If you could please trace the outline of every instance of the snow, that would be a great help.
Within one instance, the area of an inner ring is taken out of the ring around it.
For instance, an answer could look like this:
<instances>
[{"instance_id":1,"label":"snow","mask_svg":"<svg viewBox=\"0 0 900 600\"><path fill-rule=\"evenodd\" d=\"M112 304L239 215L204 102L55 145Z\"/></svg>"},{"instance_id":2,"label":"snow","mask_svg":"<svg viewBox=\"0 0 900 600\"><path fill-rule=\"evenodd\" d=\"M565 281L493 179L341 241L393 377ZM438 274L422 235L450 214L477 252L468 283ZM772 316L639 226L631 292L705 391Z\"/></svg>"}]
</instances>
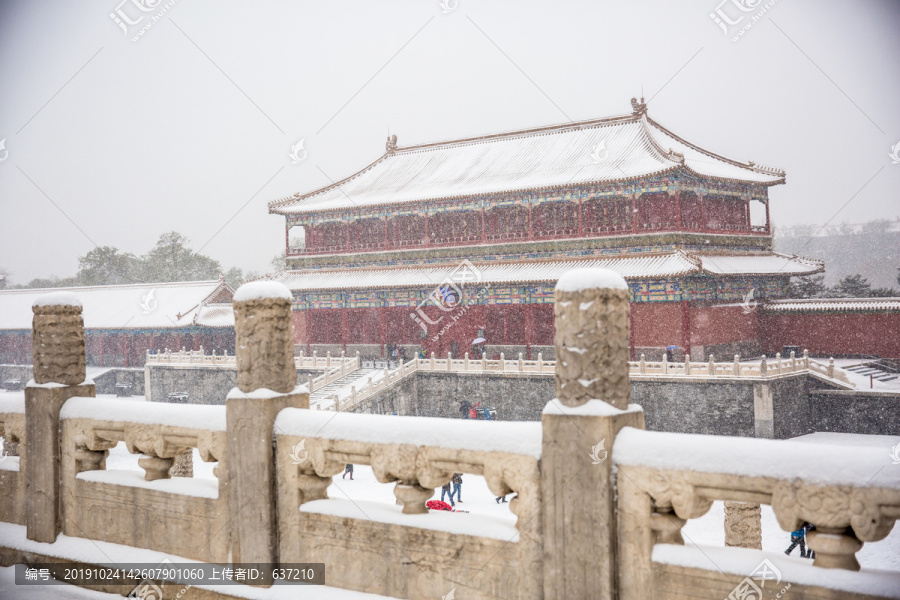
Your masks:
<instances>
[{"instance_id":1,"label":"snow","mask_svg":"<svg viewBox=\"0 0 900 600\"><path fill-rule=\"evenodd\" d=\"M233 302L239 302L251 300L270 298L292 300L292 295L289 289L282 282L268 280L270 281L257 281L251 282L241 285L235 293L233 298Z\"/></svg>"},{"instance_id":2,"label":"snow","mask_svg":"<svg viewBox=\"0 0 900 600\"><path fill-rule=\"evenodd\" d=\"M225 399L239 398L246 399L263 400L275 398L293 394L304 394L308 393L308 388L304 385L297 385L291 392L285 393L278 392L265 388L260 388L251 392L244 392L236 387L232 388Z\"/></svg>"},{"instance_id":3,"label":"snow","mask_svg":"<svg viewBox=\"0 0 900 600\"><path fill-rule=\"evenodd\" d=\"M18 472L20 469L20 456L4 456L0 458L0 471L11 471Z\"/></svg>"},{"instance_id":4,"label":"snow","mask_svg":"<svg viewBox=\"0 0 900 600\"><path fill-rule=\"evenodd\" d=\"M217 299L224 292L228 292L223 281L182 282L62 288L56 291L77 295L83 306L83 318L86 329L169 329L192 325L204 302L209 298ZM33 304L48 293L46 289L0 290L0 330L31 330L33 317Z\"/></svg>"},{"instance_id":5,"label":"snow","mask_svg":"<svg viewBox=\"0 0 900 600\"><path fill-rule=\"evenodd\" d=\"M218 431L226 431L226 407L221 405L200 405L131 401L124 399L73 397L66 401L60 412L60 419L69 419L86 418L107 421L121 421L146 424L155 424Z\"/></svg>"},{"instance_id":6,"label":"snow","mask_svg":"<svg viewBox=\"0 0 900 600\"><path fill-rule=\"evenodd\" d=\"M623 411L614 407L605 401L593 399L582 405L577 407L571 407L563 405L558 399L554 398L544 407L542 414L549 415L584 416L614 416L630 412L638 412L642 410L641 406L636 404L629 404L627 409Z\"/></svg>"},{"instance_id":7,"label":"snow","mask_svg":"<svg viewBox=\"0 0 900 600\"><path fill-rule=\"evenodd\" d=\"M511 523L488 516L477 514L464 514L445 511L430 511L426 514L411 515L402 513L402 506L371 501L340 499L329 499L309 502L301 506L301 512L329 515L346 518L365 519L380 523L387 523L448 532L455 534L492 538L508 542L518 542L519 537L514 518Z\"/></svg>"},{"instance_id":8,"label":"snow","mask_svg":"<svg viewBox=\"0 0 900 600\"><path fill-rule=\"evenodd\" d=\"M34 379L32 379L27 382L26 387L50 389L54 388L69 387L68 384L53 382L44 383L40 384L36 383ZM94 381L90 379L86 379L86 380L76 385L94 385Z\"/></svg>"},{"instance_id":9,"label":"snow","mask_svg":"<svg viewBox=\"0 0 900 600\"><path fill-rule=\"evenodd\" d=\"M644 431L626 427L617 435L613 449L613 461L621 465L640 465L661 469L724 473L791 480L800 479L811 484L883 487L900 490L900 468L883 468L891 465L890 447L828 446L794 441Z\"/></svg>"},{"instance_id":10,"label":"snow","mask_svg":"<svg viewBox=\"0 0 900 600\"><path fill-rule=\"evenodd\" d=\"M900 572L900 527L895 526L885 539L877 542L866 542L856 556L862 568L886 571ZM724 547L724 503L718 500L707 513L700 518L688 520L682 531L685 542L699 545ZM790 533L782 530L771 507L767 505L761 505L762 550L770 552L782 552L788 547L790 540ZM793 556L799 557L799 549L795 549Z\"/></svg>"},{"instance_id":11,"label":"snow","mask_svg":"<svg viewBox=\"0 0 900 600\"><path fill-rule=\"evenodd\" d=\"M833 446L863 446L883 449L892 447L900 442L900 436L857 434L830 432L817 432L792 438L791 441L820 444L825 444Z\"/></svg>"},{"instance_id":12,"label":"snow","mask_svg":"<svg viewBox=\"0 0 900 600\"><path fill-rule=\"evenodd\" d=\"M97 470L79 473L76 478L85 481L148 489L169 493L214 499L218 498L218 482L200 478L193 478L177 477L152 481L145 481L143 471L139 472L128 470Z\"/></svg>"},{"instance_id":13,"label":"snow","mask_svg":"<svg viewBox=\"0 0 900 600\"><path fill-rule=\"evenodd\" d=\"M452 419L424 417L389 416L288 408L281 411L276 420L276 430L284 435L330 439L342 439L382 444L406 444L494 452L507 452L540 458L542 439L541 422L505 422Z\"/></svg>"},{"instance_id":14,"label":"snow","mask_svg":"<svg viewBox=\"0 0 900 600\"><path fill-rule=\"evenodd\" d=\"M33 307L48 306L74 306L81 307L82 303L77 295L70 292L61 291L41 295L34 300L32 304Z\"/></svg>"},{"instance_id":15,"label":"snow","mask_svg":"<svg viewBox=\"0 0 900 600\"><path fill-rule=\"evenodd\" d=\"M4 546L37 554L98 565L111 565L127 563L159 564L166 560L178 564L199 564L199 561L151 550L102 541L73 537L61 533L53 544L37 542L27 539L25 526L0 522L0 537ZM230 584L226 585L196 585L191 587L220 593L227 597L237 597L252 600L295 600L299 593L305 600L380 600L388 597L325 586L303 586L301 594L296 586L280 585L267 588ZM59 600L65 598L92 600L121 600L121 595L95 592L67 585L27 586L14 586L14 567L0 568L0 598L25 598L29 600Z\"/></svg>"},{"instance_id":16,"label":"snow","mask_svg":"<svg viewBox=\"0 0 900 600\"><path fill-rule=\"evenodd\" d=\"M4 396L0 397L0 413L25 414L24 397L24 392L12 393L7 392Z\"/></svg>"},{"instance_id":17,"label":"snow","mask_svg":"<svg viewBox=\"0 0 900 600\"><path fill-rule=\"evenodd\" d=\"M781 552L770 552L741 548L724 548L690 545L656 544L653 549L651 560L655 562L709 570L713 569L743 577L750 576L764 559L768 559L781 573L781 582L768 581L766 586L771 586L773 595L788 582L796 584L819 586L860 594L869 594L900 599L900 574L866 570L857 572L840 569L829 569L813 566L810 560L790 557Z\"/></svg>"},{"instance_id":18,"label":"snow","mask_svg":"<svg viewBox=\"0 0 900 600\"><path fill-rule=\"evenodd\" d=\"M509 503L497 503L495 494L490 491L483 476L463 474L462 494L463 502L457 503L455 508L466 512L429 511L427 515L404 515L393 493L395 483L383 484L377 481L371 467L364 465L355 465L353 480L344 479L342 475L336 475L332 478L333 484L327 488L329 499L302 504L301 511L355 518L369 518L377 522L397 523L423 528L511 541L519 541L515 525L517 518L509 509ZM441 500L441 488L437 488L430 499Z\"/></svg>"},{"instance_id":19,"label":"snow","mask_svg":"<svg viewBox=\"0 0 900 600\"><path fill-rule=\"evenodd\" d=\"M628 286L624 278L618 273L609 269L597 268L577 268L568 271L560 277L556 285L556 291L577 292L592 288L615 289L627 290ZM579 310L585 310L583 303Z\"/></svg>"}]
</instances>

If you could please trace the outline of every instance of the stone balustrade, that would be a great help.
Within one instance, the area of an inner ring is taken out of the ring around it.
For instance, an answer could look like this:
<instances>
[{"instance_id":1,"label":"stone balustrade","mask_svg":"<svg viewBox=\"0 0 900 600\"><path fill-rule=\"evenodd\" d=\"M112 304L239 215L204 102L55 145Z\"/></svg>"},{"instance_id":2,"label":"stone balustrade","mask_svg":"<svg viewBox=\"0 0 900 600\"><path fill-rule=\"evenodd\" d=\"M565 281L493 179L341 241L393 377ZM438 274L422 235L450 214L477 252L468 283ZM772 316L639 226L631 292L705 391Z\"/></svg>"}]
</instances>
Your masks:
<instances>
[{"instance_id":1,"label":"stone balustrade","mask_svg":"<svg viewBox=\"0 0 900 600\"><path fill-rule=\"evenodd\" d=\"M885 538L900 515L900 474L885 448L834 447L785 441L645 432L642 408L630 403L629 376L697 376L774 378L803 370L834 378L834 369L795 357L746 365L739 363L629 363L622 354L629 336L623 279L609 272L572 272L561 279L557 290L566 298L557 326L557 352L569 366L554 365L558 399L549 399L540 423L479 421L309 411L307 388L292 386L291 326L284 287L266 281L236 293L238 332L240 387L229 392L225 406L196 406L94 398L91 382L59 383L52 366L64 363L63 377L81 362L70 351L58 362L51 351L43 359L50 382L25 386L25 401L0 402L0 424L4 437L23 444L20 459L0 465L0 520L24 526L28 539L53 546L58 534L126 545L209 562L267 565L324 561L331 586L401 598L462 597L484 599L561 599L727 598L764 558L781 570L793 598L895 597L900 576L860 572L856 554L863 544ZM505 525L495 516L427 511L423 503L456 472L483 476L494 495L515 494L509 506L516 519ZM770 505L785 532L811 521L810 547L816 552L814 567L755 550L761 504ZM349 402L377 387L394 385L419 369L526 373L532 360L474 361L433 357L411 361L363 386ZM339 473L347 463L371 466L379 483L391 485L399 506L341 499ZM685 521L700 517L718 500L725 501L728 546L710 552L684 544ZM217 481L172 476L173 461L196 447L203 461L218 461ZM144 471L106 471L109 449L122 441ZM0 557L7 562L35 561L34 554L0 542ZM359 359L324 357L332 377ZM75 323L76 303L60 313Z\"/></svg>"},{"instance_id":2,"label":"stone balustrade","mask_svg":"<svg viewBox=\"0 0 900 600\"><path fill-rule=\"evenodd\" d=\"M657 597L676 580L689 580L694 570L677 568L679 552L686 557L691 549L666 548L660 552L658 544L684 547L681 531L688 520L707 514L714 501L726 502L726 540L737 546L759 548L760 504L770 505L782 529L792 532L808 521L817 527L808 536L808 545L815 553L814 567L858 571L860 567L855 555L865 542L884 540L900 516L900 470L891 468L889 453L880 448L839 446L835 447L800 442L663 433L625 429L616 437L612 457L617 468L619 552L619 597L623 600ZM731 573L721 571L716 558L710 558L703 576L712 582L709 589L727 593L735 584ZM791 598L801 594L791 589ZM751 560L762 562L762 555ZM751 575L752 565L744 574Z\"/></svg>"},{"instance_id":3,"label":"stone balustrade","mask_svg":"<svg viewBox=\"0 0 900 600\"><path fill-rule=\"evenodd\" d=\"M279 414L275 428L277 449L280 558L286 562L325 561L336 580L365 581L365 590L404 598L413 593L403 575L409 571L407 556L421 556L426 574L417 584L420 592L439 597L449 591L442 582L459 580L485 566L484 581L497 576L501 566L512 571L510 596L539 599L542 583L539 570L542 540L536 516L540 514L541 495L539 461L541 450L541 428L539 423L471 423L432 418L390 417L344 413L334 415L299 409L288 409ZM346 464L370 465L379 483L394 485L398 517L428 514L425 502L433 496L435 489L450 481L453 472L483 475L491 492L498 496L514 495L509 509L518 517L514 528L504 540L472 534L465 536L441 529L440 515L427 515L426 520L410 520L407 526L348 521L333 514L330 505L341 506L349 501L327 499L333 476L343 471ZM385 535L407 540L400 553L385 544ZM334 545L332 539L355 539L354 545ZM492 556L503 549L503 559L489 565ZM366 429L383 432L375 436L359 433ZM376 536L361 535L361 530L376 530Z\"/></svg>"}]
</instances>

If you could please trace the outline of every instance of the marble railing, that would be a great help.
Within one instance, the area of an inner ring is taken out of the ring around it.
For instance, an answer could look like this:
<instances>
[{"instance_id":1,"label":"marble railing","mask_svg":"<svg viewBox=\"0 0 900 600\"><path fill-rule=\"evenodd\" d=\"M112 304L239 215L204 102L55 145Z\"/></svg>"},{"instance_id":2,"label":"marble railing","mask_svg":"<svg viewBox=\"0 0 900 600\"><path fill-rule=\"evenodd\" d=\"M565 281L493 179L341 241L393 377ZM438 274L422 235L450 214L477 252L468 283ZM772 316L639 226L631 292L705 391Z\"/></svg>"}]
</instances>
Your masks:
<instances>
[{"instance_id":1,"label":"marble railing","mask_svg":"<svg viewBox=\"0 0 900 600\"><path fill-rule=\"evenodd\" d=\"M506 597L542 598L542 578L539 568L543 545L540 530L541 480L540 470L541 428L539 423L484 423L428 418L380 416L343 413L335 415L303 409L284 409L275 424L279 519L279 557L286 562L325 561L333 577L353 589L399 597L441 597L450 591L445 581L461 581L459 595L463 595L463 583L476 587L470 576L483 568L482 581L507 581ZM497 496L515 494L508 507L517 518L514 525L497 523L498 517L430 512L425 505L439 487L451 480L452 473L483 475L491 492ZM343 499L342 480L331 479L349 464L370 466L380 484L391 485L399 506L374 507L360 501ZM409 588L409 556L421 557L421 572L416 574L416 592ZM355 540L353 544L335 545L337 539ZM386 540L402 540L400 548Z\"/></svg>"},{"instance_id":2,"label":"marble railing","mask_svg":"<svg viewBox=\"0 0 900 600\"><path fill-rule=\"evenodd\" d=\"M738 508L740 512L732 523L726 522L726 540L737 546L760 548L760 505L770 505L781 528L787 532L799 529L806 521L817 527L806 536L816 558L808 565L785 564L792 572L782 574L776 564L785 557L779 553L769 561L780 579L792 580L790 597L804 597L816 585L826 588L837 586L855 597L879 596L886 579L865 573L831 575L821 569L859 571L860 567L855 555L865 543L885 539L900 516L900 469L891 463L887 448L827 446L802 442L649 432L630 428L622 430L615 439L611 457L617 469L618 557L619 598L623 600L674 597L676 590L691 587L691 581L703 580L705 589L693 588L692 597L724 599L735 586L735 574L753 579L754 568L766 558L765 553L749 553L745 550L712 551L685 545L682 529L688 520L706 515L714 501L726 501L726 510ZM900 578L893 574L889 578L896 592ZM845 597L841 592L822 595L817 597Z\"/></svg>"},{"instance_id":3,"label":"marble railing","mask_svg":"<svg viewBox=\"0 0 900 600\"><path fill-rule=\"evenodd\" d=\"M61 531L69 535L158 550L203 561L228 561L228 533L220 531L221 522L227 517L227 503L216 480L193 478L192 452L196 448L202 461L219 463L213 472L221 478L226 473L220 466L226 452L225 406L200 406L74 397L66 401L61 411L60 463ZM129 453L139 455L138 464L144 472L133 470L106 470L106 462L110 449L123 441Z\"/></svg>"}]
</instances>

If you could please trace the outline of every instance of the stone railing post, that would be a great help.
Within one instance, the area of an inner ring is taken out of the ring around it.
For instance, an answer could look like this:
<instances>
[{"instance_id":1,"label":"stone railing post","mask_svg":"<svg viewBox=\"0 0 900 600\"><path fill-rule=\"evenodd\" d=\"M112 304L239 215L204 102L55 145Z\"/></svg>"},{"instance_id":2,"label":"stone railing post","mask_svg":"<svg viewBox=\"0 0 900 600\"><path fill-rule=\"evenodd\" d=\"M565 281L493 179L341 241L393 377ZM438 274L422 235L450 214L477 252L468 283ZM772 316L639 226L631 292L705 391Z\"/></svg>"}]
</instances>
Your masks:
<instances>
[{"instance_id":1,"label":"stone railing post","mask_svg":"<svg viewBox=\"0 0 900 600\"><path fill-rule=\"evenodd\" d=\"M795 355L795 353L793 350L790 352L791 372L796 372L797 370L797 363Z\"/></svg>"},{"instance_id":2,"label":"stone railing post","mask_svg":"<svg viewBox=\"0 0 900 600\"><path fill-rule=\"evenodd\" d=\"M41 296L33 304L33 319L32 342L34 379L25 387L25 408L26 420L25 453L27 461L26 504L26 532L28 539L53 544L60 530L60 432L59 413L64 402L74 396L95 397L95 385L86 379L85 337L81 303L73 293L58 292Z\"/></svg>"},{"instance_id":3,"label":"stone railing post","mask_svg":"<svg viewBox=\"0 0 900 600\"><path fill-rule=\"evenodd\" d=\"M615 583L617 575L617 527L614 483L609 459L616 434L625 425L644 429L643 413L636 407L630 408L629 355L629 292L625 280L614 272L602 269L575 269L563 274L556 286L555 296L556 398L545 407L542 417L542 460L541 473L544 574L544 596L547 600L588 599L610 600L616 596ZM591 508L580 508L589 497Z\"/></svg>"},{"instance_id":4,"label":"stone railing post","mask_svg":"<svg viewBox=\"0 0 900 600\"><path fill-rule=\"evenodd\" d=\"M804 367L805 369L809 369L809 353L808 349L804 349L803 354L803 361Z\"/></svg>"},{"instance_id":5,"label":"stone railing post","mask_svg":"<svg viewBox=\"0 0 900 600\"><path fill-rule=\"evenodd\" d=\"M543 362L542 353L538 353L537 363L538 371L539 373L543 372Z\"/></svg>"},{"instance_id":6,"label":"stone railing post","mask_svg":"<svg viewBox=\"0 0 900 600\"><path fill-rule=\"evenodd\" d=\"M713 354L710 354L708 364L708 377L712 377L716 376L716 367Z\"/></svg>"},{"instance_id":7,"label":"stone railing post","mask_svg":"<svg viewBox=\"0 0 900 600\"><path fill-rule=\"evenodd\" d=\"M227 450L226 456L229 521L231 529L232 562L271 566L278 563L278 536L276 514L276 463L274 453L273 423L281 410L288 407L309 408L309 393L302 387L297 387L293 355L293 332L291 316L291 293L283 284L270 281L256 281L241 286L233 297L236 343L237 387L231 390L226 401Z\"/></svg>"},{"instance_id":8,"label":"stone railing post","mask_svg":"<svg viewBox=\"0 0 900 600\"><path fill-rule=\"evenodd\" d=\"M740 377L741 375L740 355L736 354L734 357L733 369L733 373L734 377Z\"/></svg>"},{"instance_id":9,"label":"stone railing post","mask_svg":"<svg viewBox=\"0 0 900 600\"><path fill-rule=\"evenodd\" d=\"M452 353L448 351L447 356L447 370L448 372L452 370L452 359L453 361Z\"/></svg>"},{"instance_id":10,"label":"stone railing post","mask_svg":"<svg viewBox=\"0 0 900 600\"><path fill-rule=\"evenodd\" d=\"M642 375L646 373L646 367L645 356L642 352L640 355L639 367L639 371Z\"/></svg>"},{"instance_id":11,"label":"stone railing post","mask_svg":"<svg viewBox=\"0 0 900 600\"><path fill-rule=\"evenodd\" d=\"M524 370L524 366L523 353L520 352L518 356L518 369L520 373L525 371Z\"/></svg>"},{"instance_id":12,"label":"stone railing post","mask_svg":"<svg viewBox=\"0 0 900 600\"><path fill-rule=\"evenodd\" d=\"M761 359L760 368L760 376L764 378L767 374L767 364L766 355L762 355Z\"/></svg>"},{"instance_id":13,"label":"stone railing post","mask_svg":"<svg viewBox=\"0 0 900 600\"><path fill-rule=\"evenodd\" d=\"M668 374L668 358L666 354L664 354L662 358L661 365L661 374L666 375Z\"/></svg>"},{"instance_id":14,"label":"stone railing post","mask_svg":"<svg viewBox=\"0 0 900 600\"><path fill-rule=\"evenodd\" d=\"M782 370L781 359L782 358L781 353L776 353L775 358L775 370L776 374L781 374Z\"/></svg>"},{"instance_id":15,"label":"stone railing post","mask_svg":"<svg viewBox=\"0 0 900 600\"><path fill-rule=\"evenodd\" d=\"M464 356L464 371L468 371L469 367L469 353L465 351Z\"/></svg>"},{"instance_id":16,"label":"stone railing post","mask_svg":"<svg viewBox=\"0 0 900 600\"><path fill-rule=\"evenodd\" d=\"M684 361L684 374L687 375L691 375L691 367L690 354L685 354Z\"/></svg>"},{"instance_id":17,"label":"stone railing post","mask_svg":"<svg viewBox=\"0 0 900 600\"><path fill-rule=\"evenodd\" d=\"M759 504L755 504L732 501L725 501L725 546L762 549L761 532L761 509Z\"/></svg>"},{"instance_id":18,"label":"stone railing post","mask_svg":"<svg viewBox=\"0 0 900 600\"><path fill-rule=\"evenodd\" d=\"M828 377L833 378L834 378L834 359L835 358L831 357L828 364L827 373Z\"/></svg>"}]
</instances>

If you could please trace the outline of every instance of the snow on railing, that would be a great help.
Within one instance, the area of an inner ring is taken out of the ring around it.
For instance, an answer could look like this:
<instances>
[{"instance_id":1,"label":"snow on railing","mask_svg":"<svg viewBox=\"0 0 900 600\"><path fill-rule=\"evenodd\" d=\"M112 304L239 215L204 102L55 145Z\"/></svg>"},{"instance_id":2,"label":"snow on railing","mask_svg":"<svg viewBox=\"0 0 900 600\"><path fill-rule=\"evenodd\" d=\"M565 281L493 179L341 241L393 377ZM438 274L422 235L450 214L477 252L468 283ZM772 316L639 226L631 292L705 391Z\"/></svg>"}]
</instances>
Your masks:
<instances>
[{"instance_id":1,"label":"snow on railing","mask_svg":"<svg viewBox=\"0 0 900 600\"><path fill-rule=\"evenodd\" d=\"M205 354L202 345L199 350L190 351L183 348L179 351L171 351L167 348L160 352L152 353L148 350L146 356L146 362L150 364L193 365L208 365L232 367L236 366L235 356L227 354L227 350L222 354ZM359 353L354 357L346 357L342 350L340 357L333 357L329 351L325 356L318 356L316 351L307 357L303 352L294 357L296 368L333 369L343 367L347 373L359 367Z\"/></svg>"},{"instance_id":2,"label":"snow on railing","mask_svg":"<svg viewBox=\"0 0 900 600\"><path fill-rule=\"evenodd\" d=\"M630 592L619 595L626 598L653 597L651 588L661 582L634 576L634 566L656 563L685 564L697 550L685 545L681 532L687 521L704 516L715 501L726 501L726 530L737 536L730 545L751 548L761 546L760 504L770 505L782 530L795 531L806 522L815 524L815 530L808 535L810 547L815 551L814 567L822 567L806 581L794 581L874 594L886 583L896 591L897 577L885 581L862 574L850 582L847 572L861 569L855 555L865 542L879 541L888 535L900 513L900 472L889 469L889 453L879 447L832 446L791 441L646 431L625 427L614 440L612 458L618 472L618 513L622 529L629 531L647 531L656 545L622 537L619 548L623 579L620 584ZM748 574L759 561L760 556L749 556ZM845 569L839 575L832 569Z\"/></svg>"}]
</instances>

